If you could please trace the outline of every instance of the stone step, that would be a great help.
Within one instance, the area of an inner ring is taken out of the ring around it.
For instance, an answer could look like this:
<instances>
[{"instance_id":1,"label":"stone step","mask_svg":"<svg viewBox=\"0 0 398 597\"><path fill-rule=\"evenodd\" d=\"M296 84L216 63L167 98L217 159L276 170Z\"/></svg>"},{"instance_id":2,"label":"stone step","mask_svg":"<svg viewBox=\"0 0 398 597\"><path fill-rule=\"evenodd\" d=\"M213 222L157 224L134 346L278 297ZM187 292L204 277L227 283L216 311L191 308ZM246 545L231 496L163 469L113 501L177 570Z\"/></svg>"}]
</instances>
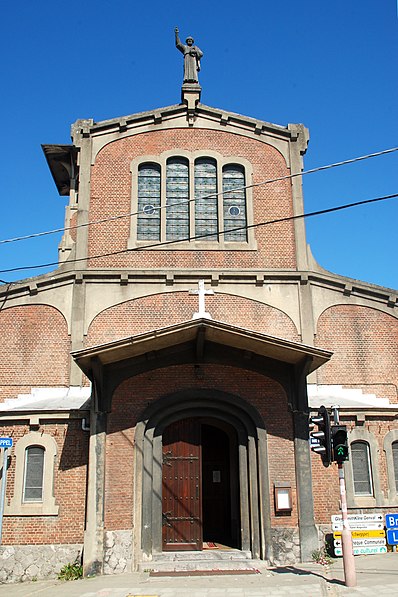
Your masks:
<instances>
[{"instance_id":1,"label":"stone step","mask_svg":"<svg viewBox=\"0 0 398 597\"><path fill-rule=\"evenodd\" d=\"M141 572L147 571L168 572L201 571L232 570L250 570L257 569L264 566L264 562L251 559L251 553L238 550L208 550L210 551L188 552L167 552L154 556L151 561L143 562L138 566Z\"/></svg>"},{"instance_id":2,"label":"stone step","mask_svg":"<svg viewBox=\"0 0 398 597\"><path fill-rule=\"evenodd\" d=\"M153 556L153 559L157 561L184 561L207 560L212 561L227 560L225 561L251 560L251 552L249 551L218 549L213 550L193 551L165 552Z\"/></svg>"}]
</instances>

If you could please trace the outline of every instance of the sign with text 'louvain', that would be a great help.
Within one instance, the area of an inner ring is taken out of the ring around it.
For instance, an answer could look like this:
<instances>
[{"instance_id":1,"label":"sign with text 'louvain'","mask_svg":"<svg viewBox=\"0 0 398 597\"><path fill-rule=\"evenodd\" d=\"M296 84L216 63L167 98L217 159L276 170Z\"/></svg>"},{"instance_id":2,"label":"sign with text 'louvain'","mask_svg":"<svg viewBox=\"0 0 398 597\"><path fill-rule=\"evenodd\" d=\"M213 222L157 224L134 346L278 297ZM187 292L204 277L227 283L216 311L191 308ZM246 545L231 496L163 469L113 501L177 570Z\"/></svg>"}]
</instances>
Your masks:
<instances>
[{"instance_id":1,"label":"sign with text 'louvain'","mask_svg":"<svg viewBox=\"0 0 398 597\"><path fill-rule=\"evenodd\" d=\"M387 543L390 545L398 545L398 516L397 512L392 514L386 514L387 539Z\"/></svg>"},{"instance_id":2,"label":"sign with text 'louvain'","mask_svg":"<svg viewBox=\"0 0 398 597\"><path fill-rule=\"evenodd\" d=\"M11 448L13 445L13 439L10 437L0 437L0 448Z\"/></svg>"}]
</instances>

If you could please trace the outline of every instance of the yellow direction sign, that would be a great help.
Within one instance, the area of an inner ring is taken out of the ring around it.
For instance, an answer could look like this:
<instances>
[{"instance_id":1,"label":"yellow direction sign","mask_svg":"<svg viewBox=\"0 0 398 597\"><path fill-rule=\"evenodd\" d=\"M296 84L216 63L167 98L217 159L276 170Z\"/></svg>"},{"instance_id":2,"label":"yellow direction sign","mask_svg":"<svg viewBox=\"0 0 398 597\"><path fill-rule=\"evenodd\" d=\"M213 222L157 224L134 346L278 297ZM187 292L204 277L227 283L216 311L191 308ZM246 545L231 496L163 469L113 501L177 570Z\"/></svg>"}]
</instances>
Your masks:
<instances>
[{"instance_id":1,"label":"yellow direction sign","mask_svg":"<svg viewBox=\"0 0 398 597\"><path fill-rule=\"evenodd\" d=\"M352 539L372 538L376 538L385 537L385 531L383 530L358 530L350 532L352 533ZM333 534L334 539L335 538L340 538L343 532L339 531L335 531Z\"/></svg>"}]
</instances>

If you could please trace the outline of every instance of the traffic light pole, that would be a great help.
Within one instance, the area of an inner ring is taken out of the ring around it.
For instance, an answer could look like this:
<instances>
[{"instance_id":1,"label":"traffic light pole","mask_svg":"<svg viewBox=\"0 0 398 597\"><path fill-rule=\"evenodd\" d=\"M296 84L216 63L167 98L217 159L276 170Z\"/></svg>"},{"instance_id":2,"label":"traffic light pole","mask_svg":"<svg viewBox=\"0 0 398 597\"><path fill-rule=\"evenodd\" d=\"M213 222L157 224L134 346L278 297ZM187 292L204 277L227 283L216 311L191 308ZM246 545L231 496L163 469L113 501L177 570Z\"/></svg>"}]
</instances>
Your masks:
<instances>
[{"instance_id":1,"label":"traffic light pole","mask_svg":"<svg viewBox=\"0 0 398 597\"><path fill-rule=\"evenodd\" d=\"M353 551L353 545L351 532L349 524L348 517L346 494L343 463L338 463L339 481L340 495L343 527L342 532L342 543L343 563L345 582L346 587L353 587L357 585L356 576L355 561Z\"/></svg>"}]
</instances>

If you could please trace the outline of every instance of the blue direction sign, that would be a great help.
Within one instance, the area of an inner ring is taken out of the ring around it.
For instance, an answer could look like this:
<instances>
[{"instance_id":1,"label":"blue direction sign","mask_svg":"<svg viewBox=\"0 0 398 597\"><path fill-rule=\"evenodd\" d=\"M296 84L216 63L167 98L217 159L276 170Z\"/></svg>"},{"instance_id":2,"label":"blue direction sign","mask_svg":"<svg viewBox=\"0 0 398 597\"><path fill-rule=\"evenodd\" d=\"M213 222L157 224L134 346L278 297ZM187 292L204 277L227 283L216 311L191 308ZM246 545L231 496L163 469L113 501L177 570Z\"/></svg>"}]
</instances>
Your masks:
<instances>
[{"instance_id":1,"label":"blue direction sign","mask_svg":"<svg viewBox=\"0 0 398 597\"><path fill-rule=\"evenodd\" d=\"M398 545L398 529L387 529L386 535L387 539L387 543L390 545Z\"/></svg>"},{"instance_id":2,"label":"blue direction sign","mask_svg":"<svg viewBox=\"0 0 398 597\"><path fill-rule=\"evenodd\" d=\"M11 448L13 445L13 439L10 437L0 437L0 448Z\"/></svg>"},{"instance_id":3,"label":"blue direction sign","mask_svg":"<svg viewBox=\"0 0 398 597\"><path fill-rule=\"evenodd\" d=\"M386 525L387 529L397 529L398 531L398 513L393 513L395 514L386 514Z\"/></svg>"}]
</instances>

